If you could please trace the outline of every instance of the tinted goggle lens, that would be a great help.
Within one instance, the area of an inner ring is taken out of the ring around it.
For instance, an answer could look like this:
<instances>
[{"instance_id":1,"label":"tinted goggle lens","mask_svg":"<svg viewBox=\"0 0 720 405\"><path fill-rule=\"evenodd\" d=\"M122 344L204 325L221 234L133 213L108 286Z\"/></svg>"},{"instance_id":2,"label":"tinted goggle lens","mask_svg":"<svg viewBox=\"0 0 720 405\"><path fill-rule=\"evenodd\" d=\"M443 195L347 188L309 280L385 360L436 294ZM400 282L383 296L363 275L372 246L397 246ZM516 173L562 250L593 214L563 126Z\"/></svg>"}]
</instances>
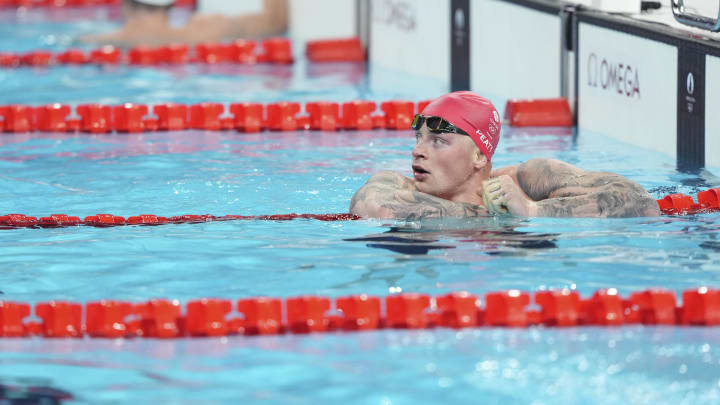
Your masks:
<instances>
[{"instance_id":1,"label":"tinted goggle lens","mask_svg":"<svg viewBox=\"0 0 720 405\"><path fill-rule=\"evenodd\" d=\"M467 135L467 133L461 129L456 127L441 117L437 116L425 116L420 114L416 114L410 127L414 130L419 130L423 124L426 124L429 130L433 132L441 132L456 133L460 134Z\"/></svg>"},{"instance_id":2,"label":"tinted goggle lens","mask_svg":"<svg viewBox=\"0 0 720 405\"><path fill-rule=\"evenodd\" d=\"M422 126L424 122L424 116L420 114L416 114L411 124L411 128L414 130L419 130Z\"/></svg>"}]
</instances>

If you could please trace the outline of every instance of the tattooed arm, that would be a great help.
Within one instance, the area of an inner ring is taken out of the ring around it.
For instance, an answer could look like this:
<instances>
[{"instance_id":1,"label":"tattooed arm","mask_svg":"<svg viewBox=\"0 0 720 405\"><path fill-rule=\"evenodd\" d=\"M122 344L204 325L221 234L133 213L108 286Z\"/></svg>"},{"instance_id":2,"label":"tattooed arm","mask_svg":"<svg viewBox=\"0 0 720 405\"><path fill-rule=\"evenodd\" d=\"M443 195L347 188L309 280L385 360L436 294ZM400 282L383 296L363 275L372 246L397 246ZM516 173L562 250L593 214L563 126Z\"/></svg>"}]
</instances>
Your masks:
<instances>
[{"instance_id":1,"label":"tattooed arm","mask_svg":"<svg viewBox=\"0 0 720 405\"><path fill-rule=\"evenodd\" d=\"M614 173L585 171L562 161L550 159L533 159L517 167L517 183L525 194L536 202L533 216L560 217L625 217L656 216L660 214L656 201L638 184L624 177Z\"/></svg>"},{"instance_id":2,"label":"tattooed arm","mask_svg":"<svg viewBox=\"0 0 720 405\"><path fill-rule=\"evenodd\" d=\"M425 218L454 217L473 217L488 214L484 207L465 203L457 203L417 191L412 180L394 172L384 171L373 175L354 195L350 204L350 213L363 217L400 219L409 220L419 220Z\"/></svg>"}]
</instances>

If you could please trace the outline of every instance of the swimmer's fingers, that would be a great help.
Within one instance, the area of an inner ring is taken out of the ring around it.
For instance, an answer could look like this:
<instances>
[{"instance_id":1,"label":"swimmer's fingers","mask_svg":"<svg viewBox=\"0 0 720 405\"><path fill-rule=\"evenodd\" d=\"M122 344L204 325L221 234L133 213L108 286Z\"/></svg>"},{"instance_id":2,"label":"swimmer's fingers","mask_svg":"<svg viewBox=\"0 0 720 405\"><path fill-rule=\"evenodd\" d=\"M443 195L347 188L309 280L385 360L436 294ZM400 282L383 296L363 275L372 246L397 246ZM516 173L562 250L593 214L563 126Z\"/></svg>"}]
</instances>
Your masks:
<instances>
[{"instance_id":1,"label":"swimmer's fingers","mask_svg":"<svg viewBox=\"0 0 720 405\"><path fill-rule=\"evenodd\" d=\"M493 180L488 181L487 186L488 184L487 190L490 192L494 192L502 190L502 185L497 180L493 179Z\"/></svg>"},{"instance_id":2,"label":"swimmer's fingers","mask_svg":"<svg viewBox=\"0 0 720 405\"><path fill-rule=\"evenodd\" d=\"M496 214L496 211L494 205L492 201L492 196L488 194L488 192L486 188L485 187L481 193L480 192L483 202L483 204L488 211L488 212L492 214Z\"/></svg>"},{"instance_id":3,"label":"swimmer's fingers","mask_svg":"<svg viewBox=\"0 0 720 405\"><path fill-rule=\"evenodd\" d=\"M492 203L498 214L499 213L507 213L506 202L507 204L507 197L505 193L500 191L501 192L495 192L495 193L492 198Z\"/></svg>"},{"instance_id":4,"label":"swimmer's fingers","mask_svg":"<svg viewBox=\"0 0 720 405\"><path fill-rule=\"evenodd\" d=\"M484 185L481 195L485 206L488 211L493 214L501 214L508 211L502 206L506 199L505 193L497 182L487 181Z\"/></svg>"}]
</instances>

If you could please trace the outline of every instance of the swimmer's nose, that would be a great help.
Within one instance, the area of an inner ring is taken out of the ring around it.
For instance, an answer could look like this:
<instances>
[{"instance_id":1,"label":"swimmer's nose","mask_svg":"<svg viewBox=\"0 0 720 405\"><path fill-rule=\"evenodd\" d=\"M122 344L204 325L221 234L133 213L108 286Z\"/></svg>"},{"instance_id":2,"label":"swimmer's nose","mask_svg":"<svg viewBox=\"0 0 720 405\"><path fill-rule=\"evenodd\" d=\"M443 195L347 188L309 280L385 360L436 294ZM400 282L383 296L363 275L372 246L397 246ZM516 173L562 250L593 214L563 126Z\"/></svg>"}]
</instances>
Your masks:
<instances>
[{"instance_id":1,"label":"swimmer's nose","mask_svg":"<svg viewBox=\"0 0 720 405\"><path fill-rule=\"evenodd\" d=\"M419 143L418 141L412 151L412 157L415 159L426 158L424 142L420 141Z\"/></svg>"}]
</instances>

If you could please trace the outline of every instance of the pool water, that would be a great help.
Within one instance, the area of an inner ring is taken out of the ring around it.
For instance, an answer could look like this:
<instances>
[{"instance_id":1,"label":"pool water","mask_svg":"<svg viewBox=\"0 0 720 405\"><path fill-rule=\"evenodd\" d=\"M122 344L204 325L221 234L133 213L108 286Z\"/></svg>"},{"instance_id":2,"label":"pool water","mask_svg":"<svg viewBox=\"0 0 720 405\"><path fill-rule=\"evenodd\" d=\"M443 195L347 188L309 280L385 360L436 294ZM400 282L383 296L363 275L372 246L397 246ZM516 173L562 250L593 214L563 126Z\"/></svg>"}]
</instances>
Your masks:
<instances>
[{"instance_id":1,"label":"pool water","mask_svg":"<svg viewBox=\"0 0 720 405\"><path fill-rule=\"evenodd\" d=\"M564 219L491 217L411 223L376 220L326 222L311 220L277 221L235 221L148 227L21 229L0 231L0 298L33 303L53 299L86 302L103 298L137 301L160 297L187 300L203 297L241 298L262 295L281 297L314 294L335 297L364 293L385 296L399 291L435 294L464 290L477 294L516 288L532 292L554 288L573 288L586 297L601 288L616 287L621 294L661 286L676 292L702 285L720 286L720 215L706 214L696 216L622 219ZM0 340L0 382L27 379L70 392L75 399L63 403L114 404L138 403L203 404L237 403L241 399L274 403L336 403L413 404L417 403L636 404L716 404L720 399L720 329L627 326L618 328L397 330L300 336L242 337L172 340ZM42 133L0 135L0 213L92 215L99 213L131 215L345 213L353 193L376 171L390 169L410 176L410 151L415 140L409 131L292 132L251 134L196 131L106 135ZM0 70L0 104L83 103L237 101L300 101L403 98L414 100L437 96L433 86L419 86L416 78L399 79L395 88L374 89L367 77L378 74L392 80L400 75L355 64L313 65L302 61L290 67L184 66L176 69L119 67L105 70L89 67ZM589 170L615 171L638 182L658 198L672 192L691 194L717 184L711 170L694 173L677 172L673 158L584 131L505 128L494 162L496 167L520 163L534 157L558 158ZM108 22L11 22L14 29L0 28L20 38L0 44L21 47L36 33L60 30L68 36Z\"/></svg>"}]
</instances>

